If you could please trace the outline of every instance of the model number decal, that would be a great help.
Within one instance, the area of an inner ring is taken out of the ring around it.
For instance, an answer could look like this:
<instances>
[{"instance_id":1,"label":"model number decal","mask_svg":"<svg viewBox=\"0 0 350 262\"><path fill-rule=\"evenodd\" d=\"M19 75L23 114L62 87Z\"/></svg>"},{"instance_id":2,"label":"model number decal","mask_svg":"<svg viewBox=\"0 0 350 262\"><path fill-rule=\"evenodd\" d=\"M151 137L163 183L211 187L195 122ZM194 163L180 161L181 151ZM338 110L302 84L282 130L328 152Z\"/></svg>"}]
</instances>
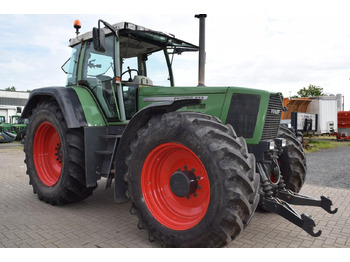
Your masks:
<instances>
[{"instance_id":1,"label":"model number decal","mask_svg":"<svg viewBox=\"0 0 350 262\"><path fill-rule=\"evenodd\" d=\"M196 99L207 100L208 96L182 96L180 97L147 97L143 99L143 102L157 102L174 101L183 100L192 99Z\"/></svg>"}]
</instances>

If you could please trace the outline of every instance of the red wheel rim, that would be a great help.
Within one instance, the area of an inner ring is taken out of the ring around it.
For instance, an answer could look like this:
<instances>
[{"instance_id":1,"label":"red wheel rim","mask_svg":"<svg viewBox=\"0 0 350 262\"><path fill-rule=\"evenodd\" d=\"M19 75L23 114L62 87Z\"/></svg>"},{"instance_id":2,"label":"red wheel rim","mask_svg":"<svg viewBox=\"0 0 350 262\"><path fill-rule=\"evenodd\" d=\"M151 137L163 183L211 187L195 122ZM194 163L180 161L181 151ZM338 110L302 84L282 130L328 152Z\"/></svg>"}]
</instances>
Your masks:
<instances>
[{"instance_id":1,"label":"red wheel rim","mask_svg":"<svg viewBox=\"0 0 350 262\"><path fill-rule=\"evenodd\" d=\"M280 180L279 177L277 179L275 176L271 171L270 176L270 181L274 184L278 184L279 180ZM280 168L280 162L278 158L277 160L277 164Z\"/></svg>"},{"instance_id":2,"label":"red wheel rim","mask_svg":"<svg viewBox=\"0 0 350 262\"><path fill-rule=\"evenodd\" d=\"M206 213L210 199L210 185L207 173L202 163L195 153L188 148L180 144L174 143L165 143L154 148L147 157L144 163L141 176L141 188L145 202L149 210L159 223L173 230L186 230L193 227L199 223ZM193 170L193 172L199 179L196 191L188 197L179 197L174 194L170 187L170 179L173 173L179 170L185 170L183 169Z\"/></svg>"},{"instance_id":3,"label":"red wheel rim","mask_svg":"<svg viewBox=\"0 0 350 262\"><path fill-rule=\"evenodd\" d=\"M52 124L48 122L43 122L38 128L36 132L34 137L33 150L33 155L35 168L39 177L43 184L50 187L56 184L60 178L62 167L62 156L61 141L59 137L58 132Z\"/></svg>"}]
</instances>

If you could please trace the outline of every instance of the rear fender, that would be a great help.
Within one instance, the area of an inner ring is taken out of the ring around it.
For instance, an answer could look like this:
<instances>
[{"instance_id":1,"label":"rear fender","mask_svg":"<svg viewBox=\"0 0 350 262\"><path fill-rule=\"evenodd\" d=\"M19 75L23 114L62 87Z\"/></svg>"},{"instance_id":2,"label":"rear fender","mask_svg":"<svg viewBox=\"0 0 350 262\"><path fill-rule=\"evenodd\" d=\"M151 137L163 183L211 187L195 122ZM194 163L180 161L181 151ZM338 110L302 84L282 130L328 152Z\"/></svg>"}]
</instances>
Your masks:
<instances>
[{"instance_id":1,"label":"rear fender","mask_svg":"<svg viewBox=\"0 0 350 262\"><path fill-rule=\"evenodd\" d=\"M22 113L22 118L28 118L31 114L36 105L42 101L49 100L55 100L59 105L65 118L66 123L68 128L76 128L83 127L88 125L85 116L81 103L77 94L74 89L65 87L45 87L47 88L34 89L31 93L28 101Z\"/></svg>"}]
</instances>

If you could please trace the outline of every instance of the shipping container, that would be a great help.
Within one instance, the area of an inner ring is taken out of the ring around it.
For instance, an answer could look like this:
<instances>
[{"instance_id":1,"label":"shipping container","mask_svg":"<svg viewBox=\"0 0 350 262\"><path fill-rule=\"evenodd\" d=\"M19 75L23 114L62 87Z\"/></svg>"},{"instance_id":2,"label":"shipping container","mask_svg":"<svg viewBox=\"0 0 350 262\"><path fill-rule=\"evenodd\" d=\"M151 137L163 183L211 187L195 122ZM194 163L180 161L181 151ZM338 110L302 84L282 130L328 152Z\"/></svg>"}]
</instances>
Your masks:
<instances>
[{"instance_id":1,"label":"shipping container","mask_svg":"<svg viewBox=\"0 0 350 262\"><path fill-rule=\"evenodd\" d=\"M338 100L336 96L323 96L319 97L310 97L311 102L309 104L306 112L312 114L318 114L318 126L317 130L318 134L329 134L337 132L338 128L337 112L338 112L337 106Z\"/></svg>"}]
</instances>

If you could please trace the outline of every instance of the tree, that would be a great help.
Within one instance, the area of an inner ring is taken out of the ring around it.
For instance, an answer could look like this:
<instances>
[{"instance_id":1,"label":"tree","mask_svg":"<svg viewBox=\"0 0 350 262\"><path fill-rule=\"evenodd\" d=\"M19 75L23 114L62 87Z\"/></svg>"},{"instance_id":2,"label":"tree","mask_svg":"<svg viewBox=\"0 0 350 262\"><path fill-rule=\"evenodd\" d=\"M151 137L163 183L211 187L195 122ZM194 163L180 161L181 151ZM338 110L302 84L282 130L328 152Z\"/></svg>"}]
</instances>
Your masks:
<instances>
[{"instance_id":1,"label":"tree","mask_svg":"<svg viewBox=\"0 0 350 262\"><path fill-rule=\"evenodd\" d=\"M306 89L305 87L301 89L301 90L297 92L300 97L309 97L322 96L323 94L323 88L322 88L318 86L312 85L310 84L308 88Z\"/></svg>"},{"instance_id":2,"label":"tree","mask_svg":"<svg viewBox=\"0 0 350 262\"><path fill-rule=\"evenodd\" d=\"M4 90L6 91L16 91L16 89L13 85L12 87L9 87Z\"/></svg>"}]
</instances>

